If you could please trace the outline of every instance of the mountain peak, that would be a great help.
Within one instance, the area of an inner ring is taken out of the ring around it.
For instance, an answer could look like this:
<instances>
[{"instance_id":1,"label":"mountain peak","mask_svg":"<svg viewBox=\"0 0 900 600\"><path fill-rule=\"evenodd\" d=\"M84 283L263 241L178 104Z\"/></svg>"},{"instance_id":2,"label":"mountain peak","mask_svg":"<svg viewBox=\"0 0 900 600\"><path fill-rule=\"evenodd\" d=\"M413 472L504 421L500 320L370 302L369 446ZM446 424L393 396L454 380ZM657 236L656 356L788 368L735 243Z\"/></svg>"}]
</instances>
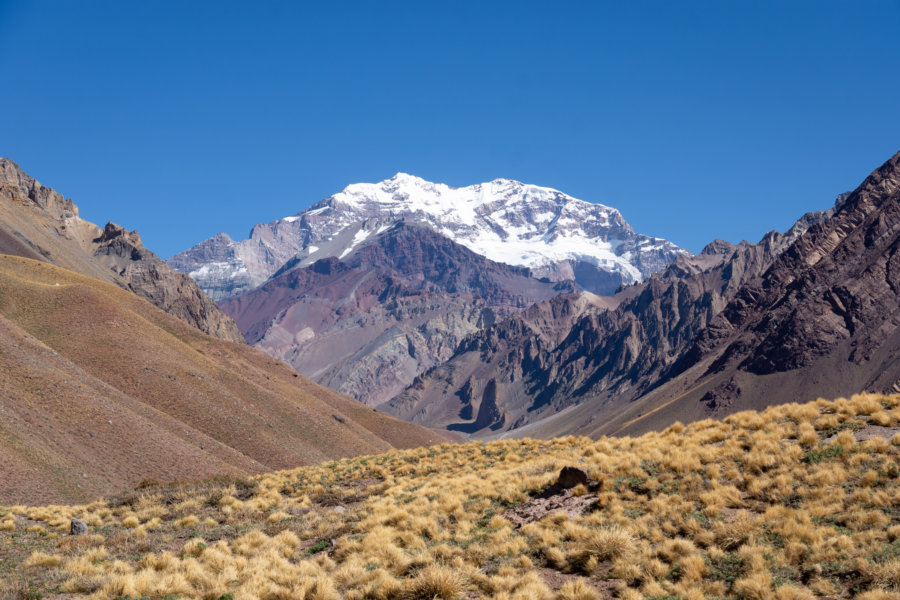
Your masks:
<instances>
[{"instance_id":1,"label":"mountain peak","mask_svg":"<svg viewBox=\"0 0 900 600\"><path fill-rule=\"evenodd\" d=\"M403 172L397 172L389 179L384 181L396 181L398 182L403 181L424 182L425 180L421 178L411 174Z\"/></svg>"},{"instance_id":2,"label":"mountain peak","mask_svg":"<svg viewBox=\"0 0 900 600\"><path fill-rule=\"evenodd\" d=\"M432 182L401 171L378 183L355 183L295 215L252 228L250 239L215 252L199 246L173 258L173 265L193 276L217 279L203 284L217 298L227 297L218 291L222 273L241 273L252 287L260 284L297 256L319 259L332 254L340 258L350 252L369 231L360 225L372 219L382 224L403 219L425 226L483 256L510 265L528 267L538 277L548 277L554 281L573 280L594 293L611 294L622 283L633 283L644 279L686 251L665 240L635 233L618 210L601 204L582 201L557 190L503 178L459 188ZM212 267L213 255L224 265Z\"/></svg>"}]
</instances>

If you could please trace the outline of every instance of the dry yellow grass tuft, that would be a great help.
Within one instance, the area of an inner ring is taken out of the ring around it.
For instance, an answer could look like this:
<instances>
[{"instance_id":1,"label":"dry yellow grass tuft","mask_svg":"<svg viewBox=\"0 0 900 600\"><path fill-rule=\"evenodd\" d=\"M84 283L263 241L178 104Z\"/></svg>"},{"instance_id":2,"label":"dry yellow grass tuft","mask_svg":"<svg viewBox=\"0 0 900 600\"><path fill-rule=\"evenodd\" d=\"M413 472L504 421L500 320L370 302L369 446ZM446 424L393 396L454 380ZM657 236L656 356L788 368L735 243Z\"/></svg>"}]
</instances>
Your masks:
<instances>
[{"instance_id":1,"label":"dry yellow grass tuft","mask_svg":"<svg viewBox=\"0 0 900 600\"><path fill-rule=\"evenodd\" d=\"M621 598L805 600L821 596L896 599L900 593L900 448L894 433L900 425L900 396L859 395L851 398L735 414L720 422L704 421L632 438L521 440L439 446L337 461L245 479L227 479L170 486L152 485L86 506L0 507L0 548L9 556L0 564L18 579L23 594L60 592L93 600L199 598L204 600L496 598L530 600ZM556 492L550 487L563 465L580 465L589 475L589 483L567 492ZM63 534L72 516L89 523L90 535L72 538Z\"/></svg>"}]
</instances>

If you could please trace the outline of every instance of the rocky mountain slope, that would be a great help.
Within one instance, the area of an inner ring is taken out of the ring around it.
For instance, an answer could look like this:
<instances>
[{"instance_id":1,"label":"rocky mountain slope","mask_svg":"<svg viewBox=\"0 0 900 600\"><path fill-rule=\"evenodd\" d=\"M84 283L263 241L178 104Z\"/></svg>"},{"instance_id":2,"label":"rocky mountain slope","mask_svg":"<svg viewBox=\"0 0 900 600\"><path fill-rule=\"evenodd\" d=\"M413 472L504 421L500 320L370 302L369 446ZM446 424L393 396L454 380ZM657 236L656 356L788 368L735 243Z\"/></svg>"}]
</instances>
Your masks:
<instances>
[{"instance_id":1,"label":"rocky mountain slope","mask_svg":"<svg viewBox=\"0 0 900 600\"><path fill-rule=\"evenodd\" d=\"M416 222L400 221L386 222L369 220L340 234L355 241L341 259L331 256L309 264L310 258L298 256L262 286L250 292L222 302L222 308L236 319L248 342L285 361L315 381L374 405L384 402L403 389L418 373L449 358L462 338L508 314L575 289L571 283L554 283L533 278L528 269L493 262Z\"/></svg>"},{"instance_id":2,"label":"rocky mountain slope","mask_svg":"<svg viewBox=\"0 0 900 600\"><path fill-rule=\"evenodd\" d=\"M594 435L648 430L676 420L691 420L784 402L851 393L856 390L896 390L900 385L900 303L895 265L900 237L900 152L871 174L853 193L843 197L829 219L813 223L759 275L748 280L691 343L666 380L627 406L601 394L594 395L561 419L550 419L529 431L536 435L552 435L561 428ZM590 413L595 417L591 424L584 418Z\"/></svg>"},{"instance_id":3,"label":"rocky mountain slope","mask_svg":"<svg viewBox=\"0 0 900 600\"><path fill-rule=\"evenodd\" d=\"M217 300L233 296L259 285L295 256L310 263L331 256L340 257L361 240L345 234L340 242L341 233L370 219L385 221L401 219L420 222L478 254L503 263L530 268L535 275L556 281L573 280L586 290L609 295L622 284L640 281L686 252L667 241L635 233L616 209L575 199L556 190L503 179L462 188L428 182L413 176L400 173L377 184L357 183L293 216L253 227L248 240L236 242L223 233L169 259L169 265L192 276L207 293Z\"/></svg>"},{"instance_id":4,"label":"rocky mountain slope","mask_svg":"<svg viewBox=\"0 0 900 600\"><path fill-rule=\"evenodd\" d=\"M582 301L582 310L571 310L572 299L557 299L507 319L464 340L448 362L420 376L415 383L383 408L390 413L414 422L483 434L521 428L577 404L597 389L626 390L629 398L637 397L663 376L746 276L751 276L765 265L765 256L756 245L715 243L697 257L681 258L644 284L626 289L598 307Z\"/></svg>"},{"instance_id":5,"label":"rocky mountain slope","mask_svg":"<svg viewBox=\"0 0 900 600\"><path fill-rule=\"evenodd\" d=\"M445 437L376 412L354 400L317 385L257 349L211 337L120 287L43 262L0 254L0 457L0 502L15 503L28 499L56 502L92 498L151 478L163 481L227 474L240 475L398 448L439 443Z\"/></svg>"},{"instance_id":6,"label":"rocky mountain slope","mask_svg":"<svg viewBox=\"0 0 900 600\"><path fill-rule=\"evenodd\" d=\"M80 218L75 204L50 188L45 187L24 172L10 159L0 157L0 252L48 262L125 288L211 335L242 343L243 338L231 318L222 313L213 301L203 293L193 280L169 267L160 259L144 247L138 234L109 223L103 229Z\"/></svg>"},{"instance_id":7,"label":"rocky mountain slope","mask_svg":"<svg viewBox=\"0 0 900 600\"><path fill-rule=\"evenodd\" d=\"M810 395L824 395L826 389L843 395L853 388L874 391L900 391L900 152L871 174L843 203L830 219L812 226L781 254L766 272L746 284L698 337L679 367L682 379L715 382L698 388L707 404L732 406L764 389L771 400L783 402L794 386L768 387L765 382L781 380L783 374L791 374Z\"/></svg>"},{"instance_id":8,"label":"rocky mountain slope","mask_svg":"<svg viewBox=\"0 0 900 600\"><path fill-rule=\"evenodd\" d=\"M848 199L842 195L831 210L805 215L786 234L770 233L758 244L713 242L697 257L681 257L643 284L632 286L608 301L612 306L591 308L548 329L553 333L547 336L547 314L557 314L559 301L553 301L500 322L465 339L451 359L421 376L383 409L405 419L489 437L512 429L522 435L556 435L599 428L619 411L684 370L687 358L699 337L713 327L723 310L771 267L778 257L806 234L846 208ZM674 390L683 391L684 387L670 386ZM704 416L699 410L691 418Z\"/></svg>"}]
</instances>

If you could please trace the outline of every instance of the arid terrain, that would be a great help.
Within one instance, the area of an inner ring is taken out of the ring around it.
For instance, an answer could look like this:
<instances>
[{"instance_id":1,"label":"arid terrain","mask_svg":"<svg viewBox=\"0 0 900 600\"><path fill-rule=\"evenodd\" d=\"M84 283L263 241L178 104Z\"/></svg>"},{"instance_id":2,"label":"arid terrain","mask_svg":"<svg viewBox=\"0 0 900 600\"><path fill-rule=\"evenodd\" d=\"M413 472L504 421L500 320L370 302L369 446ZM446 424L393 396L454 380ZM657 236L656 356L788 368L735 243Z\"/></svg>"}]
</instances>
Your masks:
<instances>
[{"instance_id":1,"label":"arid terrain","mask_svg":"<svg viewBox=\"0 0 900 600\"><path fill-rule=\"evenodd\" d=\"M173 485L147 485L80 506L8 506L0 508L0 567L3 598L174 599L413 599L496 598L529 600L664 599L827 599L896 600L900 594L900 396L860 395L848 399L784 405L665 429L638 437L529 439L399 450L250 477L224 478ZM67 535L73 517L88 525L85 535Z\"/></svg>"},{"instance_id":2,"label":"arid terrain","mask_svg":"<svg viewBox=\"0 0 900 600\"><path fill-rule=\"evenodd\" d=\"M900 600L900 118L899 0L860 2L226 2L0 1L0 49L4 78L0 143L0 600Z\"/></svg>"}]
</instances>

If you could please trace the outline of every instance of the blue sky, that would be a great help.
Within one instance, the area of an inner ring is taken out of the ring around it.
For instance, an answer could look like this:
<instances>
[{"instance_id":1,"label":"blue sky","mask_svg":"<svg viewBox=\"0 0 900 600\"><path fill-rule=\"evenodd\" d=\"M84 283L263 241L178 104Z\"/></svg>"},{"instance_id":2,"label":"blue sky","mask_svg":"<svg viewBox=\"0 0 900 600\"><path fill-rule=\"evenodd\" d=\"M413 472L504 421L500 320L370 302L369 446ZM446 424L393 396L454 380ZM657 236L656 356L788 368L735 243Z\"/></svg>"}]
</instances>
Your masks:
<instances>
[{"instance_id":1,"label":"blue sky","mask_svg":"<svg viewBox=\"0 0 900 600\"><path fill-rule=\"evenodd\" d=\"M2 68L0 150L43 183L76 200L83 217L101 224L111 220L141 233L147 246L165 258L223 230L242 239L254 224L292 214L354 182L384 180L399 170L458 187L502 177L558 188L572 195L618 208L638 232L667 238L696 252L714 238L757 241L768 229L784 230L805 211L824 209L900 148L900 42L900 1L562 2L302 2L0 1L0 53Z\"/></svg>"}]
</instances>

